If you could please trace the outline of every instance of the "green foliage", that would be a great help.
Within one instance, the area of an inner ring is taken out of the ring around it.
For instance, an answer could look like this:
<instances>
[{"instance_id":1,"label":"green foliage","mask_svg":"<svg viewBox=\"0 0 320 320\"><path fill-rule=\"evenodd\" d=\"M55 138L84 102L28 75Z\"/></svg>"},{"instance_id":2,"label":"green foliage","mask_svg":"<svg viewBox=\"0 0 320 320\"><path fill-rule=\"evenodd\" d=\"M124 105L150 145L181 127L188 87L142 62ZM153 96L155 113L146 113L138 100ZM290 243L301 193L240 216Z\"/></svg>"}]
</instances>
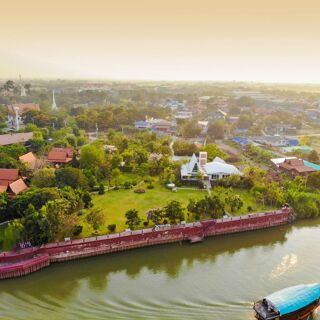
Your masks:
<instances>
[{"instance_id":1,"label":"green foliage","mask_svg":"<svg viewBox=\"0 0 320 320\"><path fill-rule=\"evenodd\" d=\"M91 209L89 213L88 213L86 217L86 221L92 226L95 231L97 231L101 225L103 225L105 221L105 215L99 210L95 209Z\"/></svg>"},{"instance_id":2,"label":"green foliage","mask_svg":"<svg viewBox=\"0 0 320 320\"><path fill-rule=\"evenodd\" d=\"M70 167L67 167L56 170L56 182L58 187L70 186L71 187L75 189L78 188L82 189L86 189L87 187L87 181L85 176L82 171L82 170L75 168Z\"/></svg>"},{"instance_id":3,"label":"green foliage","mask_svg":"<svg viewBox=\"0 0 320 320\"><path fill-rule=\"evenodd\" d=\"M108 231L111 233L115 231L116 229L116 224L109 224L107 227Z\"/></svg>"},{"instance_id":4,"label":"green foliage","mask_svg":"<svg viewBox=\"0 0 320 320\"><path fill-rule=\"evenodd\" d=\"M209 197L207 195L206 197L198 201L190 200L188 206L188 211L194 214L197 220L199 220L201 216L214 218L215 219L220 218L224 215L225 211L224 203L223 202L221 198L217 195L213 195Z\"/></svg>"},{"instance_id":5,"label":"green foliage","mask_svg":"<svg viewBox=\"0 0 320 320\"><path fill-rule=\"evenodd\" d=\"M197 153L198 152L198 148L197 147L194 143L190 143L186 141L182 140L176 140L173 145L174 154L177 156L191 156L193 153Z\"/></svg>"},{"instance_id":6,"label":"green foliage","mask_svg":"<svg viewBox=\"0 0 320 320\"><path fill-rule=\"evenodd\" d=\"M81 150L80 159L80 167L84 169L94 169L102 165L105 159L105 155L103 149L100 147L92 145L86 145L88 146L84 146Z\"/></svg>"},{"instance_id":7,"label":"green foliage","mask_svg":"<svg viewBox=\"0 0 320 320\"><path fill-rule=\"evenodd\" d=\"M101 195L103 195L105 192L105 187L103 183L100 183L99 186L98 194Z\"/></svg>"},{"instance_id":8,"label":"green foliage","mask_svg":"<svg viewBox=\"0 0 320 320\"><path fill-rule=\"evenodd\" d=\"M186 121L186 122L182 124L180 131L183 137L187 138L191 138L196 137L201 133L201 129L198 125L196 121L192 120L188 121Z\"/></svg>"},{"instance_id":9,"label":"green foliage","mask_svg":"<svg viewBox=\"0 0 320 320\"><path fill-rule=\"evenodd\" d=\"M125 214L126 220L126 226L127 224L129 228L133 230L139 226L141 222L141 220L139 216L138 215L138 211L134 209L130 209L132 210L128 210Z\"/></svg>"},{"instance_id":10,"label":"green foliage","mask_svg":"<svg viewBox=\"0 0 320 320\"><path fill-rule=\"evenodd\" d=\"M181 207L181 203L175 200L173 200L167 204L164 208L164 216L169 219L169 220L171 223L175 223L177 219L178 220L183 221L184 219L184 210L182 206Z\"/></svg>"},{"instance_id":11,"label":"green foliage","mask_svg":"<svg viewBox=\"0 0 320 320\"><path fill-rule=\"evenodd\" d=\"M88 191L84 192L84 193L82 197L82 200L84 204L85 209L86 208L89 208L93 206L92 202L92 198L90 193Z\"/></svg>"},{"instance_id":12,"label":"green foliage","mask_svg":"<svg viewBox=\"0 0 320 320\"><path fill-rule=\"evenodd\" d=\"M310 174L309 174L306 182L307 186L313 189L320 189L320 171L316 171L318 172L314 172Z\"/></svg>"},{"instance_id":13,"label":"green foliage","mask_svg":"<svg viewBox=\"0 0 320 320\"><path fill-rule=\"evenodd\" d=\"M230 207L231 211L232 212L233 212L240 209L243 205L243 202L240 196L236 194L232 193L231 192L225 199L226 204Z\"/></svg>"},{"instance_id":14,"label":"green foliage","mask_svg":"<svg viewBox=\"0 0 320 320\"><path fill-rule=\"evenodd\" d=\"M211 144L208 144L204 147L199 150L202 151L206 151L208 155L208 161L212 161L215 157L219 157L223 159L226 159L227 157L227 155L223 152L214 144L210 143Z\"/></svg>"},{"instance_id":15,"label":"green foliage","mask_svg":"<svg viewBox=\"0 0 320 320\"><path fill-rule=\"evenodd\" d=\"M209 137L213 137L215 139L223 139L224 137L224 122L222 121L213 121L215 122L210 122L209 127L208 125L208 130L207 134Z\"/></svg>"},{"instance_id":16,"label":"green foliage","mask_svg":"<svg viewBox=\"0 0 320 320\"><path fill-rule=\"evenodd\" d=\"M160 224L164 217L164 212L162 208L155 208L147 211L146 216L147 214L147 219L150 220L155 224Z\"/></svg>"},{"instance_id":17,"label":"green foliage","mask_svg":"<svg viewBox=\"0 0 320 320\"><path fill-rule=\"evenodd\" d=\"M39 188L50 187L54 187L56 182L56 178L55 171L53 168L43 168L45 169L40 169L36 171L32 179L32 185L33 185Z\"/></svg>"},{"instance_id":18,"label":"green foliage","mask_svg":"<svg viewBox=\"0 0 320 320\"><path fill-rule=\"evenodd\" d=\"M4 146L0 146L0 153L4 153L8 155L13 158L17 159L20 156L26 153L26 149L23 145L19 144L11 144L13 145Z\"/></svg>"}]
</instances>

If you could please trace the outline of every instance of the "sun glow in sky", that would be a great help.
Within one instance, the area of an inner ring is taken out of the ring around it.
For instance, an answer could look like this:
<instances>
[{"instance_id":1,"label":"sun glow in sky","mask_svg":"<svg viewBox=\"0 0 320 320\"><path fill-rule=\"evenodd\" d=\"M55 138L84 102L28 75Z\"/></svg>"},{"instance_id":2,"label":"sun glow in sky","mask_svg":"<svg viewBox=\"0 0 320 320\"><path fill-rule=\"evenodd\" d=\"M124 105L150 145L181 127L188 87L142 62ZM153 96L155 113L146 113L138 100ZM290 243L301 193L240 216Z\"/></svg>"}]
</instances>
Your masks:
<instances>
[{"instance_id":1,"label":"sun glow in sky","mask_svg":"<svg viewBox=\"0 0 320 320\"><path fill-rule=\"evenodd\" d=\"M136 0L45 0L22 0L10 1L0 0L0 78L17 78L20 73L25 78L43 77L48 78L98 78L172 80L212 80L231 81L235 80L285 82L309 82L320 83L320 2L311 0Z\"/></svg>"}]
</instances>

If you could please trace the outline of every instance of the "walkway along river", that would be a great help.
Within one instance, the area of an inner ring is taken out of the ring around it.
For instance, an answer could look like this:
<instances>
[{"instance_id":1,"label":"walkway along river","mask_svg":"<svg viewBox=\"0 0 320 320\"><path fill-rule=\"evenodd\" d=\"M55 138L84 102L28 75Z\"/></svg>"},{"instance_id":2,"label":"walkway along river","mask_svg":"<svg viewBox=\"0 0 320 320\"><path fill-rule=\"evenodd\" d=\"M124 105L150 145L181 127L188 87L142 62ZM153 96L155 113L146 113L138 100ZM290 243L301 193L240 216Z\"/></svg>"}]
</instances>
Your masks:
<instances>
[{"instance_id":1,"label":"walkway along river","mask_svg":"<svg viewBox=\"0 0 320 320\"><path fill-rule=\"evenodd\" d=\"M252 303L269 293L299 283L307 283L318 282L320 278L320 262L318 253L320 249L320 220L297 221L292 225L285 225L275 228L210 238L203 242L195 245L177 243L140 249L57 264L25 277L0 281L0 319L31 320L46 319L50 320L57 319L73 320L80 319L182 319L239 320L253 320Z\"/></svg>"},{"instance_id":2,"label":"walkway along river","mask_svg":"<svg viewBox=\"0 0 320 320\"><path fill-rule=\"evenodd\" d=\"M29 274L48 266L53 262L61 262L105 254L163 244L189 240L192 243L201 241L206 237L254 230L273 227L289 223L292 219L291 209L286 207L281 210L247 215L238 217L229 217L224 219L208 220L192 223L167 226L160 228L139 230L120 233L89 238L70 240L58 243L50 243L37 247L22 249L17 251L5 252L0 254L0 279L14 278Z\"/></svg>"}]
</instances>

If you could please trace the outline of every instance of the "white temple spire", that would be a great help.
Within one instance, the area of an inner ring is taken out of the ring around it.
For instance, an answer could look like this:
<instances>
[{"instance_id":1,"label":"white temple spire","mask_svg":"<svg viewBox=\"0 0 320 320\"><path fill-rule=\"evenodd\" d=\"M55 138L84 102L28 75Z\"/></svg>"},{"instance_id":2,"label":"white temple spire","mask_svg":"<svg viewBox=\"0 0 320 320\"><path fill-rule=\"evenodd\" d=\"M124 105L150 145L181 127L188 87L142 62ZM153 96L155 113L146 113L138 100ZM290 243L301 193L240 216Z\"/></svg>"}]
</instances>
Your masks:
<instances>
[{"instance_id":1,"label":"white temple spire","mask_svg":"<svg viewBox=\"0 0 320 320\"><path fill-rule=\"evenodd\" d=\"M55 99L55 94L53 89L52 94L52 110L57 110L57 107Z\"/></svg>"}]
</instances>

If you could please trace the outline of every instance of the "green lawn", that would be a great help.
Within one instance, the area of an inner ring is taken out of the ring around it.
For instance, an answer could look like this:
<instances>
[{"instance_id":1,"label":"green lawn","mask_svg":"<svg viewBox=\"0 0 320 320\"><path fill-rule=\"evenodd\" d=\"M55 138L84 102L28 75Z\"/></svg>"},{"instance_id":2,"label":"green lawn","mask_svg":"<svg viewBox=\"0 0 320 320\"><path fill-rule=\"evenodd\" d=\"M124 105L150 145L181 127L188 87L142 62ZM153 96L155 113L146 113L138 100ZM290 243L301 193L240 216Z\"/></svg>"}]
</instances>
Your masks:
<instances>
[{"instance_id":1,"label":"green lawn","mask_svg":"<svg viewBox=\"0 0 320 320\"><path fill-rule=\"evenodd\" d=\"M107 192L103 195L94 195L93 198L94 207L102 210L105 215L106 219L105 225L101 227L99 231L102 233L106 233L106 226L110 224L117 224L117 231L121 231L126 228L124 215L127 210L132 209L137 209L142 220L146 220L146 212L150 209L165 206L170 200L177 200L185 207L186 207L190 199L198 200L207 195L207 191L199 190L178 190L176 193L171 191L159 183L154 183L155 188L149 190L142 186L147 192L143 194L134 193L134 189L127 189L115 190ZM244 202L243 207L238 211L232 214L237 215L247 213L248 206L252 207L254 211L261 211L270 209L272 208L264 208L260 205L256 205L254 199L251 194L246 191L236 190L237 193L240 194ZM87 236L91 234L92 230L85 225L82 235Z\"/></svg>"}]
</instances>

